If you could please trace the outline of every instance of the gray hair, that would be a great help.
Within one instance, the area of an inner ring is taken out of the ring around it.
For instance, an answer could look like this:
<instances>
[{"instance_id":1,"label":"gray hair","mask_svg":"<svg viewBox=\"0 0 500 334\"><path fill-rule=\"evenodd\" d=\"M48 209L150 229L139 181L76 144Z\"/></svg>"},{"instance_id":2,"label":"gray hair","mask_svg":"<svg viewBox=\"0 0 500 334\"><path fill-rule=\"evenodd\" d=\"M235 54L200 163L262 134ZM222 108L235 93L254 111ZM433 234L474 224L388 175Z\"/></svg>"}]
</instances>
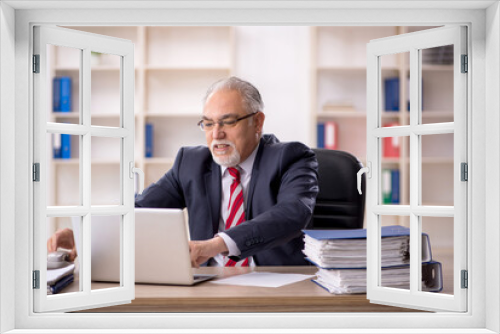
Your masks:
<instances>
[{"instance_id":1,"label":"gray hair","mask_svg":"<svg viewBox=\"0 0 500 334\"><path fill-rule=\"evenodd\" d=\"M264 108L264 105L260 94L256 87L250 83L239 78L233 76L228 78L220 80L216 82L208 89L206 94L203 100L203 105L205 105L208 99L215 93L222 90L233 90L238 91L241 95L243 102L245 106L245 111L248 113L262 112Z\"/></svg>"}]
</instances>

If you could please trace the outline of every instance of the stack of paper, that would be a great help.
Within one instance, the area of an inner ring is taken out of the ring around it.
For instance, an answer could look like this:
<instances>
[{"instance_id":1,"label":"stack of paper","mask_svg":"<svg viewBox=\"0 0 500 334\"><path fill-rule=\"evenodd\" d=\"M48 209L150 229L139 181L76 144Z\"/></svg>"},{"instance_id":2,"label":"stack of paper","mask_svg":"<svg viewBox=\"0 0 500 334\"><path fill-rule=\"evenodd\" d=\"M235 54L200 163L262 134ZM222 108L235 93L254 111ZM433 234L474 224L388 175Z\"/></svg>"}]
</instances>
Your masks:
<instances>
[{"instance_id":1,"label":"stack of paper","mask_svg":"<svg viewBox=\"0 0 500 334\"><path fill-rule=\"evenodd\" d=\"M343 239L321 240L316 239L306 234L304 239L305 243L304 253L310 261L320 267L327 268L366 268L366 239ZM397 236L399 237L382 238L382 266L386 267L391 266L396 266L409 263L409 236Z\"/></svg>"},{"instance_id":2,"label":"stack of paper","mask_svg":"<svg viewBox=\"0 0 500 334\"><path fill-rule=\"evenodd\" d=\"M304 253L309 261L322 268L348 269L355 268L366 268L366 229L357 229L355 230L304 230L305 235L304 238L305 244ZM398 266L404 265L409 263L409 229L402 226L395 225L382 227L381 232L382 237L381 241L382 249L381 259L383 267Z\"/></svg>"},{"instance_id":3,"label":"stack of paper","mask_svg":"<svg viewBox=\"0 0 500 334\"><path fill-rule=\"evenodd\" d=\"M303 251L307 259L318 267L317 278L313 281L330 292L336 294L365 293L367 284L366 279L367 254L366 243L366 230L361 228L356 230L304 230L304 235L305 246ZM409 253L409 229L402 226L395 225L381 228L381 251L382 279L381 286L408 289L410 284ZM422 234L422 267L423 289L427 291L440 291L442 287L441 263L437 262L431 262L432 258L428 234ZM426 273L435 273L430 275Z\"/></svg>"},{"instance_id":4,"label":"stack of paper","mask_svg":"<svg viewBox=\"0 0 500 334\"><path fill-rule=\"evenodd\" d=\"M57 294L65 287L69 284L74 281L74 271L75 267L74 263L73 263L65 267L56 269L47 269L47 295L52 294Z\"/></svg>"},{"instance_id":5,"label":"stack of paper","mask_svg":"<svg viewBox=\"0 0 500 334\"><path fill-rule=\"evenodd\" d=\"M365 293L367 284L366 277L366 269L346 269L348 270L325 269L319 268L317 274L317 279L312 280L333 294L342 294ZM382 286L409 289L410 281L410 267L396 267L394 268L386 268L382 269Z\"/></svg>"}]
</instances>

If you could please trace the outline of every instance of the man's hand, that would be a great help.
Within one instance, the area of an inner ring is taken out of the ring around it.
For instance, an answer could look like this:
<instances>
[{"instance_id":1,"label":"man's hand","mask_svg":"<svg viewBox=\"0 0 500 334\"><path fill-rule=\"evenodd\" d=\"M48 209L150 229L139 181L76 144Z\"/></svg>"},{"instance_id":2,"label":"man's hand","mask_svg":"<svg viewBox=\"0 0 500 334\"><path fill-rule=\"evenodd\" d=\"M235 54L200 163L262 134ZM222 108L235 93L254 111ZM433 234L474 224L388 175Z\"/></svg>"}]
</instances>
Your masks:
<instances>
[{"instance_id":1,"label":"man's hand","mask_svg":"<svg viewBox=\"0 0 500 334\"><path fill-rule=\"evenodd\" d=\"M192 267L199 268L200 264L201 264L207 261L211 258L220 253L228 252L228 249L224 241L221 237L217 236L211 239L203 241L190 241L189 243L191 262Z\"/></svg>"},{"instance_id":2,"label":"man's hand","mask_svg":"<svg viewBox=\"0 0 500 334\"><path fill-rule=\"evenodd\" d=\"M74 261L77 255L77 252L74 240L73 230L66 228L62 230L59 230L52 235L47 241L47 249L48 253L57 251L58 248L62 248L65 249L70 250L69 255L69 261Z\"/></svg>"}]
</instances>

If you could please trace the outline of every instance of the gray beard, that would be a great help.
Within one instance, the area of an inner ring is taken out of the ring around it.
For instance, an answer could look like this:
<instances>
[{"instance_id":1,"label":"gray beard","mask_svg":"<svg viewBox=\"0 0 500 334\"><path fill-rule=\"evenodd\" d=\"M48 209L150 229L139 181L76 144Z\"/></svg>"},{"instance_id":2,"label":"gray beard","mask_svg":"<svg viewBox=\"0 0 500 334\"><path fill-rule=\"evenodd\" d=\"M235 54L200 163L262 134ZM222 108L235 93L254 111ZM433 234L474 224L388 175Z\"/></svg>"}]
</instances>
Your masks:
<instances>
[{"instance_id":1,"label":"gray beard","mask_svg":"<svg viewBox=\"0 0 500 334\"><path fill-rule=\"evenodd\" d=\"M222 157L223 156L218 156L213 153L212 154L213 160L218 164L224 167L233 167L240 163L241 157L239 153L236 149L233 149L233 151L231 155Z\"/></svg>"}]
</instances>

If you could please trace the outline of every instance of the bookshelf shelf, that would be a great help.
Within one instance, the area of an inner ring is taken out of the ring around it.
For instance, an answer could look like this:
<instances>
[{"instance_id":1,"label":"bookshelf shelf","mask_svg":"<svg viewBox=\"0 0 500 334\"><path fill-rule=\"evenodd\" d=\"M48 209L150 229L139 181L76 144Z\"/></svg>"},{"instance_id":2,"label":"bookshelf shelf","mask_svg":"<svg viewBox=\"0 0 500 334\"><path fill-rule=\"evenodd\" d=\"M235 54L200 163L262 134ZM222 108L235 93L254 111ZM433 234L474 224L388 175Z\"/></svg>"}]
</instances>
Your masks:
<instances>
[{"instance_id":1,"label":"bookshelf shelf","mask_svg":"<svg viewBox=\"0 0 500 334\"><path fill-rule=\"evenodd\" d=\"M449 71L449 72L453 71L453 65L437 65L425 64L423 65L422 66L422 70L425 71Z\"/></svg>"},{"instance_id":2,"label":"bookshelf shelf","mask_svg":"<svg viewBox=\"0 0 500 334\"><path fill-rule=\"evenodd\" d=\"M144 161L147 164L155 165L162 164L172 164L174 163L174 159L170 158L145 158Z\"/></svg>"},{"instance_id":3,"label":"bookshelf shelf","mask_svg":"<svg viewBox=\"0 0 500 334\"><path fill-rule=\"evenodd\" d=\"M322 112L318 112L317 114L317 118L320 119L341 118L366 118L366 112L352 111L324 111Z\"/></svg>"},{"instance_id":4,"label":"bookshelf shelf","mask_svg":"<svg viewBox=\"0 0 500 334\"><path fill-rule=\"evenodd\" d=\"M79 159L75 158L70 158L72 159L53 159L53 163L57 166L58 165L64 166L67 165L74 165L78 166L79 164ZM121 163L117 160L94 160L90 163L93 165L118 165Z\"/></svg>"},{"instance_id":5,"label":"bookshelf shelf","mask_svg":"<svg viewBox=\"0 0 500 334\"><path fill-rule=\"evenodd\" d=\"M73 165L78 166L79 164L79 159L73 158L69 159L53 159L53 164L57 166L60 165L60 166L69 165Z\"/></svg>"},{"instance_id":6,"label":"bookshelf shelf","mask_svg":"<svg viewBox=\"0 0 500 334\"><path fill-rule=\"evenodd\" d=\"M191 112L189 111L185 113L173 112L148 112L144 114L145 117L150 118L184 118L201 119L201 110L198 112Z\"/></svg>"},{"instance_id":7,"label":"bookshelf shelf","mask_svg":"<svg viewBox=\"0 0 500 334\"><path fill-rule=\"evenodd\" d=\"M215 71L231 71L231 69L227 67L223 66L218 67L200 66L191 66L193 67L185 66L164 66L146 65L143 70L150 71L165 71L180 72L187 71L185 72L202 71L208 71L206 72Z\"/></svg>"}]
</instances>

